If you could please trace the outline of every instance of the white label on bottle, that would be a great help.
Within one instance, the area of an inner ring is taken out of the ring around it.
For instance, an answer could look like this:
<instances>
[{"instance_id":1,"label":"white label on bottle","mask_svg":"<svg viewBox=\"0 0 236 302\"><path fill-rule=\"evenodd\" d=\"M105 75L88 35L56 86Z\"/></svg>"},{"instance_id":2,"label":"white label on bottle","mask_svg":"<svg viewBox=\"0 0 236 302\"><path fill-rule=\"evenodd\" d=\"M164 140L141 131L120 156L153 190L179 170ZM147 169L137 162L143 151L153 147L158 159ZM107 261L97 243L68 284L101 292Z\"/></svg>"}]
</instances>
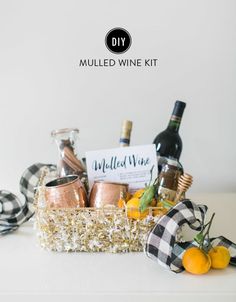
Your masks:
<instances>
[{"instance_id":1,"label":"white label on bottle","mask_svg":"<svg viewBox=\"0 0 236 302\"><path fill-rule=\"evenodd\" d=\"M176 191L168 189L169 188L165 188L161 186L159 186L158 191L158 195L159 195L163 198L167 200L174 201L176 196Z\"/></svg>"}]
</instances>

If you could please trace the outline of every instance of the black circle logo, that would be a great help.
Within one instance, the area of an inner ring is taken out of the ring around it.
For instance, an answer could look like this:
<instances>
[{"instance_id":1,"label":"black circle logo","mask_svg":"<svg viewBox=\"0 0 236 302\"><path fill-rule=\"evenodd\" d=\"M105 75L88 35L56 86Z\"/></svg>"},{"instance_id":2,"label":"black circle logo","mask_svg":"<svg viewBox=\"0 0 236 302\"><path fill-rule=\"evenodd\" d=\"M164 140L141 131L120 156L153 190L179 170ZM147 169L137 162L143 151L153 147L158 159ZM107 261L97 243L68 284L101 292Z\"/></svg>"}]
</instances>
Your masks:
<instances>
[{"instance_id":1,"label":"black circle logo","mask_svg":"<svg viewBox=\"0 0 236 302\"><path fill-rule=\"evenodd\" d=\"M105 38L105 44L109 51L116 54L121 54L125 52L130 48L132 41L132 40L131 36L128 31L122 28L114 28L108 32Z\"/></svg>"}]
</instances>

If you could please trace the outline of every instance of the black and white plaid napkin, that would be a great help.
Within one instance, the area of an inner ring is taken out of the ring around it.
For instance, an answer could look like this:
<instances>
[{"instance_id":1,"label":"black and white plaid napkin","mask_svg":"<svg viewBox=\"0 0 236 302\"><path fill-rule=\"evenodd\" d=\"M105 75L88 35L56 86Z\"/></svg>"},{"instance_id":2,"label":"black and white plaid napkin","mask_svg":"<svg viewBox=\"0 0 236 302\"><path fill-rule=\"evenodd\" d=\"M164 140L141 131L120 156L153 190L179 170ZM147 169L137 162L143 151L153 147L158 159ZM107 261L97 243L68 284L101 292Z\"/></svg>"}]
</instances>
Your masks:
<instances>
[{"instance_id":1,"label":"black and white plaid napkin","mask_svg":"<svg viewBox=\"0 0 236 302\"><path fill-rule=\"evenodd\" d=\"M182 262L182 257L186 249L192 246L196 246L198 244L194 241L190 242L176 242L176 235L181 226L185 224L189 224L189 227L197 231L201 231L204 223L204 220L207 209L206 205L197 205L193 202L187 199L185 199L169 210L167 214L161 217L150 233L148 237L145 249L147 256L166 268L167 268L175 272L179 272L183 271ZM229 249L231 257L231 263L235 265L236 248L236 244L222 236L211 239L213 246L219 245L223 245Z\"/></svg>"},{"instance_id":2,"label":"black and white plaid napkin","mask_svg":"<svg viewBox=\"0 0 236 302\"><path fill-rule=\"evenodd\" d=\"M8 191L4 190L0 190L0 235L6 234L15 230L23 223L29 219L34 213L32 205L33 205L35 190L38 184L42 172L46 167L50 171L55 171L56 167L53 165L47 165L38 163L33 165L26 169L21 178L20 183L20 190L23 195L25 199L23 202L15 195Z\"/></svg>"}]
</instances>

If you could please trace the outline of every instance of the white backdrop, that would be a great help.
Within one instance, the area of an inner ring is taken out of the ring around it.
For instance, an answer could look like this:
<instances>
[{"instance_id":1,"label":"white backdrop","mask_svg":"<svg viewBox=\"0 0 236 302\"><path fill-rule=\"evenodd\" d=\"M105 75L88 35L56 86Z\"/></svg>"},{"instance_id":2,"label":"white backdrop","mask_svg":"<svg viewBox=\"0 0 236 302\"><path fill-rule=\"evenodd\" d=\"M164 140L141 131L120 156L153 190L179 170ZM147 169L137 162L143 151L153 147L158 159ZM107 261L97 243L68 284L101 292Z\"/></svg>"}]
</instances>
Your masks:
<instances>
[{"instance_id":1,"label":"white backdrop","mask_svg":"<svg viewBox=\"0 0 236 302\"><path fill-rule=\"evenodd\" d=\"M236 191L236 140L235 135L236 91L236 1L224 0L132 1L75 1L71 0L59 1L42 0L34 1L0 0L0 88L1 118L0 135L1 139L0 188L17 192L20 175L26 167L35 162L56 162L57 150L50 137L50 131L55 128L76 127L80 128L80 153L82 157L86 150L114 147L118 146L120 128L123 118L134 121L131 145L151 143L157 133L166 127L175 100L179 99L187 102L180 132L183 140L183 149L181 160L186 170L194 176L193 191ZM112 28L120 25L129 31L134 42L127 53L119 56L119 58L158 58L158 68L79 68L78 63L80 58L117 58L117 56L109 52L104 45L105 34Z\"/></svg>"}]
</instances>

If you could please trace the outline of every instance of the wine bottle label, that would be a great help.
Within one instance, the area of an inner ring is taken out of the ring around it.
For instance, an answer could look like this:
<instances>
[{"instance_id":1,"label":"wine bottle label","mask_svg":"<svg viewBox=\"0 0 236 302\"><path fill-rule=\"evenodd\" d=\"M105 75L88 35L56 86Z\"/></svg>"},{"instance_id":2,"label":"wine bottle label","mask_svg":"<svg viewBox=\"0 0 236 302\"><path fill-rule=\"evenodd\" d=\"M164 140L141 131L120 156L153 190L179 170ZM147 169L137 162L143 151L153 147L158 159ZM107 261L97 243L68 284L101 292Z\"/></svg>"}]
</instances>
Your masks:
<instances>
[{"instance_id":1,"label":"wine bottle label","mask_svg":"<svg viewBox=\"0 0 236 302\"><path fill-rule=\"evenodd\" d=\"M160 186L159 185L158 192L158 196L159 194L161 198L168 200L173 201L175 200L176 192L177 191L171 190L170 189Z\"/></svg>"},{"instance_id":2,"label":"wine bottle label","mask_svg":"<svg viewBox=\"0 0 236 302\"><path fill-rule=\"evenodd\" d=\"M179 122L180 124L181 120L181 117L174 115L172 115L170 120L172 121Z\"/></svg>"},{"instance_id":3,"label":"wine bottle label","mask_svg":"<svg viewBox=\"0 0 236 302\"><path fill-rule=\"evenodd\" d=\"M178 131L181 121L181 117L180 117L176 115L172 115L170 119L168 127L171 129L176 130Z\"/></svg>"}]
</instances>

